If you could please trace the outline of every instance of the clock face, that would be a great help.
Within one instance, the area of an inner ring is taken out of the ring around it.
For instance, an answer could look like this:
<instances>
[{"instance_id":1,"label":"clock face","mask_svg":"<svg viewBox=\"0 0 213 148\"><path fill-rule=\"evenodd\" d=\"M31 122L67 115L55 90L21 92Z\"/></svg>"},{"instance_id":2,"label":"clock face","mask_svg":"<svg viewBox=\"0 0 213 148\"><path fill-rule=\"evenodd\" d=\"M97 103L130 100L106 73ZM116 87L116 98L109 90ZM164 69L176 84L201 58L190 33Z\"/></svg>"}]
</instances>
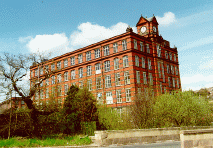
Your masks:
<instances>
[{"instance_id":1,"label":"clock face","mask_svg":"<svg viewBox=\"0 0 213 148\"><path fill-rule=\"evenodd\" d=\"M146 32L146 27L144 25L142 28L141 26L141 31L142 33Z\"/></svg>"},{"instance_id":2,"label":"clock face","mask_svg":"<svg viewBox=\"0 0 213 148\"><path fill-rule=\"evenodd\" d=\"M157 30L155 26L153 26L153 31L156 32Z\"/></svg>"}]
</instances>

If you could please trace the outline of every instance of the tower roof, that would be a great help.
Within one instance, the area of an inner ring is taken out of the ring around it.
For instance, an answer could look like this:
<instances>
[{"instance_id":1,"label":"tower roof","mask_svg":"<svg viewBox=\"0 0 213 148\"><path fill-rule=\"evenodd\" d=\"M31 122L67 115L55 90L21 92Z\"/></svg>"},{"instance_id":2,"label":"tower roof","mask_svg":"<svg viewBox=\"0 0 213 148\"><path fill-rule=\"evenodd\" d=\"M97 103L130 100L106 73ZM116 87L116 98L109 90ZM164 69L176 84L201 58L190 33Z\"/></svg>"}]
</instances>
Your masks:
<instances>
[{"instance_id":1,"label":"tower roof","mask_svg":"<svg viewBox=\"0 0 213 148\"><path fill-rule=\"evenodd\" d=\"M141 24L148 22L156 22L158 24L157 20L155 16L153 16L149 18L144 18L141 14L141 16L137 24L136 23L136 27Z\"/></svg>"}]
</instances>

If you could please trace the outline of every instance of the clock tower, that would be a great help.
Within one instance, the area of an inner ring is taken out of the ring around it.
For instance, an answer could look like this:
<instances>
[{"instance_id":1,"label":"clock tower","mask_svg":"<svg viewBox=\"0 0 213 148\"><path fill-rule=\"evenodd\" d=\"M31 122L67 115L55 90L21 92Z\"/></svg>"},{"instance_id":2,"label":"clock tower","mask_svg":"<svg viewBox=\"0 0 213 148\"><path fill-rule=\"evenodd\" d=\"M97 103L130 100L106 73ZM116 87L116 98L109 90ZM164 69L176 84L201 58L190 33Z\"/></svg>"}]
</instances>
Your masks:
<instances>
[{"instance_id":1,"label":"clock tower","mask_svg":"<svg viewBox=\"0 0 213 148\"><path fill-rule=\"evenodd\" d=\"M138 34L145 37L154 37L158 36L159 32L158 34L158 24L157 20L153 14L153 17L149 18L146 17L145 19L142 15L140 18L137 24L136 25Z\"/></svg>"}]
</instances>

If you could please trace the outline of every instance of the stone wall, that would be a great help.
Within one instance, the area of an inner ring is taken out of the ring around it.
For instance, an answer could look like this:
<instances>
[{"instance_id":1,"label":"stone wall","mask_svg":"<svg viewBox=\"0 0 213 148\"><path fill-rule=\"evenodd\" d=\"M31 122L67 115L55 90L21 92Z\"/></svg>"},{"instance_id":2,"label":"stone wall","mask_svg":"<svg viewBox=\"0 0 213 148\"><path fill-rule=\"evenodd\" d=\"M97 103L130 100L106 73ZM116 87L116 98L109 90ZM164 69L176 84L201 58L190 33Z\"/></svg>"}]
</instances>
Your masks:
<instances>
[{"instance_id":1,"label":"stone wall","mask_svg":"<svg viewBox=\"0 0 213 148\"><path fill-rule=\"evenodd\" d=\"M95 135L93 138L93 142L97 145L101 146L110 145L118 145L122 144L123 145L127 144L150 143L169 141L180 141L180 137L181 131L188 130L192 130L201 129L206 130L204 129L209 129L210 127L174 127L170 128L165 128L145 129L140 129L120 130L113 130L99 131L95 131Z\"/></svg>"},{"instance_id":2,"label":"stone wall","mask_svg":"<svg viewBox=\"0 0 213 148\"><path fill-rule=\"evenodd\" d=\"M182 131L180 132L181 148L188 148L195 147L199 148L204 147L213 147L213 128L209 129L204 129L192 130L188 130Z\"/></svg>"}]
</instances>

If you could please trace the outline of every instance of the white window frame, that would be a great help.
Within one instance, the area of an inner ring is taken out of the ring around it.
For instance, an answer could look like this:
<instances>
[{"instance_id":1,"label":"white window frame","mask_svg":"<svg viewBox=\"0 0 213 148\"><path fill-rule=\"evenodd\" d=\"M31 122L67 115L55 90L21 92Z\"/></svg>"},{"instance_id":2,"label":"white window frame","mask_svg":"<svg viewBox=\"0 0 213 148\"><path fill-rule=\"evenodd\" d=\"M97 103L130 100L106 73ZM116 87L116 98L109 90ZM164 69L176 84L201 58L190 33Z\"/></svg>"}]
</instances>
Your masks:
<instances>
[{"instance_id":1,"label":"white window frame","mask_svg":"<svg viewBox=\"0 0 213 148\"><path fill-rule=\"evenodd\" d=\"M71 79L74 80L75 78L75 70L72 70L71 73Z\"/></svg>"},{"instance_id":2,"label":"white window frame","mask_svg":"<svg viewBox=\"0 0 213 148\"><path fill-rule=\"evenodd\" d=\"M48 78L45 80L47 86L48 84L49 86L49 78Z\"/></svg>"},{"instance_id":3,"label":"white window frame","mask_svg":"<svg viewBox=\"0 0 213 148\"><path fill-rule=\"evenodd\" d=\"M121 90L116 90L116 93L117 103L122 103L122 99Z\"/></svg>"},{"instance_id":4,"label":"white window frame","mask_svg":"<svg viewBox=\"0 0 213 148\"><path fill-rule=\"evenodd\" d=\"M99 58L100 56L100 49L98 48L99 49L95 49L95 58Z\"/></svg>"},{"instance_id":5,"label":"white window frame","mask_svg":"<svg viewBox=\"0 0 213 148\"><path fill-rule=\"evenodd\" d=\"M61 86L57 86L57 90L58 96L62 96L62 87Z\"/></svg>"},{"instance_id":6,"label":"white window frame","mask_svg":"<svg viewBox=\"0 0 213 148\"><path fill-rule=\"evenodd\" d=\"M68 72L64 72L64 81L68 81Z\"/></svg>"},{"instance_id":7,"label":"white window frame","mask_svg":"<svg viewBox=\"0 0 213 148\"><path fill-rule=\"evenodd\" d=\"M168 77L168 82L170 88L171 86L171 79L172 78Z\"/></svg>"},{"instance_id":8,"label":"white window frame","mask_svg":"<svg viewBox=\"0 0 213 148\"><path fill-rule=\"evenodd\" d=\"M137 84L140 84L140 71L136 71L136 80Z\"/></svg>"},{"instance_id":9,"label":"white window frame","mask_svg":"<svg viewBox=\"0 0 213 148\"><path fill-rule=\"evenodd\" d=\"M96 89L101 89L101 77L96 77Z\"/></svg>"},{"instance_id":10,"label":"white window frame","mask_svg":"<svg viewBox=\"0 0 213 148\"><path fill-rule=\"evenodd\" d=\"M147 53L151 54L150 53L150 49L149 44L146 44L146 49Z\"/></svg>"},{"instance_id":11,"label":"white window frame","mask_svg":"<svg viewBox=\"0 0 213 148\"><path fill-rule=\"evenodd\" d=\"M114 53L117 53L118 51L118 43L116 42L117 43L113 43L113 49Z\"/></svg>"},{"instance_id":12,"label":"white window frame","mask_svg":"<svg viewBox=\"0 0 213 148\"><path fill-rule=\"evenodd\" d=\"M126 102L130 102L131 100L131 90L130 89L126 89Z\"/></svg>"},{"instance_id":13,"label":"white window frame","mask_svg":"<svg viewBox=\"0 0 213 148\"><path fill-rule=\"evenodd\" d=\"M167 72L169 75L170 71L170 67L168 63L167 65Z\"/></svg>"},{"instance_id":14,"label":"white window frame","mask_svg":"<svg viewBox=\"0 0 213 148\"><path fill-rule=\"evenodd\" d=\"M45 92L46 90L46 94L45 94L47 99L48 97L49 99L49 88L46 88Z\"/></svg>"},{"instance_id":15,"label":"white window frame","mask_svg":"<svg viewBox=\"0 0 213 148\"><path fill-rule=\"evenodd\" d=\"M67 95L68 89L69 89L69 85L67 83L66 85L65 83L64 88L65 95Z\"/></svg>"},{"instance_id":16,"label":"white window frame","mask_svg":"<svg viewBox=\"0 0 213 148\"><path fill-rule=\"evenodd\" d=\"M178 69L176 65L175 68L175 74L178 75Z\"/></svg>"},{"instance_id":17,"label":"white window frame","mask_svg":"<svg viewBox=\"0 0 213 148\"><path fill-rule=\"evenodd\" d=\"M115 58L114 61L114 70L118 70L119 68L119 58Z\"/></svg>"},{"instance_id":18,"label":"white window frame","mask_svg":"<svg viewBox=\"0 0 213 148\"><path fill-rule=\"evenodd\" d=\"M134 40L134 49L138 49L137 44L137 40L135 38Z\"/></svg>"},{"instance_id":19,"label":"white window frame","mask_svg":"<svg viewBox=\"0 0 213 148\"><path fill-rule=\"evenodd\" d=\"M145 59L146 58L142 57L142 68L145 68Z\"/></svg>"},{"instance_id":20,"label":"white window frame","mask_svg":"<svg viewBox=\"0 0 213 148\"><path fill-rule=\"evenodd\" d=\"M124 73L124 77L125 85L131 84L130 83L130 76L129 71L125 71Z\"/></svg>"},{"instance_id":21,"label":"white window frame","mask_svg":"<svg viewBox=\"0 0 213 148\"><path fill-rule=\"evenodd\" d=\"M159 44L157 44L157 53L158 57L161 57L161 48Z\"/></svg>"},{"instance_id":22,"label":"white window frame","mask_svg":"<svg viewBox=\"0 0 213 148\"><path fill-rule=\"evenodd\" d=\"M160 68L161 62L158 62L158 68L159 78L161 78L161 66Z\"/></svg>"},{"instance_id":23,"label":"white window frame","mask_svg":"<svg viewBox=\"0 0 213 148\"><path fill-rule=\"evenodd\" d=\"M57 77L57 83L61 83L62 80L61 75L62 74L58 74Z\"/></svg>"},{"instance_id":24,"label":"white window frame","mask_svg":"<svg viewBox=\"0 0 213 148\"><path fill-rule=\"evenodd\" d=\"M174 62L178 61L177 60L176 54L174 54Z\"/></svg>"},{"instance_id":25,"label":"white window frame","mask_svg":"<svg viewBox=\"0 0 213 148\"><path fill-rule=\"evenodd\" d=\"M68 59L64 59L64 68L68 67Z\"/></svg>"},{"instance_id":26,"label":"white window frame","mask_svg":"<svg viewBox=\"0 0 213 148\"><path fill-rule=\"evenodd\" d=\"M107 91L109 92L106 92L106 103L109 104L113 104L112 92L111 91Z\"/></svg>"},{"instance_id":27,"label":"white window frame","mask_svg":"<svg viewBox=\"0 0 213 148\"><path fill-rule=\"evenodd\" d=\"M120 77L120 73L115 73L115 82L116 86L120 86L121 85L120 81L121 81Z\"/></svg>"},{"instance_id":28,"label":"white window frame","mask_svg":"<svg viewBox=\"0 0 213 148\"><path fill-rule=\"evenodd\" d=\"M122 40L122 48L123 50L127 50L127 41L126 40Z\"/></svg>"},{"instance_id":29,"label":"white window frame","mask_svg":"<svg viewBox=\"0 0 213 148\"><path fill-rule=\"evenodd\" d=\"M175 87L175 78L172 78L173 86L174 89Z\"/></svg>"},{"instance_id":30,"label":"white window frame","mask_svg":"<svg viewBox=\"0 0 213 148\"><path fill-rule=\"evenodd\" d=\"M140 42L140 49L143 53L144 51L144 46L143 42Z\"/></svg>"},{"instance_id":31,"label":"white window frame","mask_svg":"<svg viewBox=\"0 0 213 148\"><path fill-rule=\"evenodd\" d=\"M105 88L107 88L111 87L111 75L106 75L105 78Z\"/></svg>"},{"instance_id":32,"label":"white window frame","mask_svg":"<svg viewBox=\"0 0 213 148\"><path fill-rule=\"evenodd\" d=\"M55 77L54 74L51 78L52 84L55 84Z\"/></svg>"},{"instance_id":33,"label":"white window frame","mask_svg":"<svg viewBox=\"0 0 213 148\"><path fill-rule=\"evenodd\" d=\"M58 61L57 64L57 70L60 70L61 68L61 61Z\"/></svg>"},{"instance_id":34,"label":"white window frame","mask_svg":"<svg viewBox=\"0 0 213 148\"><path fill-rule=\"evenodd\" d=\"M153 78L152 73L149 73L148 78L149 76L149 84L152 85L153 85Z\"/></svg>"},{"instance_id":35,"label":"white window frame","mask_svg":"<svg viewBox=\"0 0 213 148\"><path fill-rule=\"evenodd\" d=\"M80 54L78 56L78 62L79 64L83 62L83 56L84 55Z\"/></svg>"},{"instance_id":36,"label":"white window frame","mask_svg":"<svg viewBox=\"0 0 213 148\"><path fill-rule=\"evenodd\" d=\"M128 58L128 56L124 56L123 59L123 66L124 68L129 67Z\"/></svg>"},{"instance_id":37,"label":"white window frame","mask_svg":"<svg viewBox=\"0 0 213 148\"><path fill-rule=\"evenodd\" d=\"M75 56L71 57L71 64L72 66L75 65L75 57L73 57Z\"/></svg>"},{"instance_id":38,"label":"white window frame","mask_svg":"<svg viewBox=\"0 0 213 148\"><path fill-rule=\"evenodd\" d=\"M83 68L82 67L78 69L79 73L79 78L82 78L83 76Z\"/></svg>"},{"instance_id":39,"label":"white window frame","mask_svg":"<svg viewBox=\"0 0 213 148\"><path fill-rule=\"evenodd\" d=\"M172 54L173 53L169 52L169 56L171 61L172 61Z\"/></svg>"},{"instance_id":40,"label":"white window frame","mask_svg":"<svg viewBox=\"0 0 213 148\"><path fill-rule=\"evenodd\" d=\"M38 76L38 69L35 69L35 76Z\"/></svg>"},{"instance_id":41,"label":"white window frame","mask_svg":"<svg viewBox=\"0 0 213 148\"><path fill-rule=\"evenodd\" d=\"M91 76L92 72L91 65L87 66L87 76Z\"/></svg>"},{"instance_id":42,"label":"white window frame","mask_svg":"<svg viewBox=\"0 0 213 148\"><path fill-rule=\"evenodd\" d=\"M168 53L169 52L165 51L165 58L168 59Z\"/></svg>"},{"instance_id":43,"label":"white window frame","mask_svg":"<svg viewBox=\"0 0 213 148\"><path fill-rule=\"evenodd\" d=\"M92 91L92 81L93 80L89 79L87 81L87 86L89 91Z\"/></svg>"},{"instance_id":44,"label":"white window frame","mask_svg":"<svg viewBox=\"0 0 213 148\"><path fill-rule=\"evenodd\" d=\"M135 57L135 66L139 67L139 58L136 54Z\"/></svg>"},{"instance_id":45,"label":"white window frame","mask_svg":"<svg viewBox=\"0 0 213 148\"><path fill-rule=\"evenodd\" d=\"M104 51L104 56L108 56L110 54L109 49L109 45L107 45L103 47Z\"/></svg>"},{"instance_id":46,"label":"white window frame","mask_svg":"<svg viewBox=\"0 0 213 148\"><path fill-rule=\"evenodd\" d=\"M171 73L174 74L174 67L175 66L171 65Z\"/></svg>"},{"instance_id":47,"label":"white window frame","mask_svg":"<svg viewBox=\"0 0 213 148\"><path fill-rule=\"evenodd\" d=\"M147 77L146 72L143 72L143 80L144 84L147 84Z\"/></svg>"},{"instance_id":48,"label":"white window frame","mask_svg":"<svg viewBox=\"0 0 213 148\"><path fill-rule=\"evenodd\" d=\"M55 64L53 64L55 63L51 64L51 71L54 71L55 69Z\"/></svg>"},{"instance_id":49,"label":"white window frame","mask_svg":"<svg viewBox=\"0 0 213 148\"><path fill-rule=\"evenodd\" d=\"M91 59L91 51L87 51L86 54L86 61L90 61Z\"/></svg>"},{"instance_id":50,"label":"white window frame","mask_svg":"<svg viewBox=\"0 0 213 148\"><path fill-rule=\"evenodd\" d=\"M151 59L148 58L148 69L151 70L152 70L152 66Z\"/></svg>"},{"instance_id":51,"label":"white window frame","mask_svg":"<svg viewBox=\"0 0 213 148\"><path fill-rule=\"evenodd\" d=\"M106 72L110 71L110 61L105 61L104 64L104 68L105 72Z\"/></svg>"}]
</instances>

